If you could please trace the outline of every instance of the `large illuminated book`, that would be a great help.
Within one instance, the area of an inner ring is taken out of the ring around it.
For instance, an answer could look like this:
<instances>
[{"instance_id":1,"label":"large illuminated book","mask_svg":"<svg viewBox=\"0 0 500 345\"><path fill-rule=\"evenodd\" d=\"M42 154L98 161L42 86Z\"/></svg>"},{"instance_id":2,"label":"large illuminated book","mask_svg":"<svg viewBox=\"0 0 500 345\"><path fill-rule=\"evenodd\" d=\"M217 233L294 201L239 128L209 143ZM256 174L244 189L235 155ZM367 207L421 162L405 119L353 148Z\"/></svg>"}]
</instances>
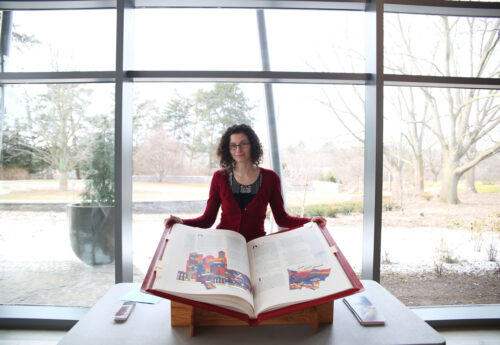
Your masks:
<instances>
[{"instance_id":1,"label":"large illuminated book","mask_svg":"<svg viewBox=\"0 0 500 345\"><path fill-rule=\"evenodd\" d=\"M255 239L247 243L244 237L235 231L225 230L203 229L177 224L170 228L165 229L142 286L142 291L183 303L218 312L241 319L251 325L256 325L264 320L327 302L356 293L364 288L326 228L321 228L314 223L308 223L303 226Z\"/></svg>"}]
</instances>

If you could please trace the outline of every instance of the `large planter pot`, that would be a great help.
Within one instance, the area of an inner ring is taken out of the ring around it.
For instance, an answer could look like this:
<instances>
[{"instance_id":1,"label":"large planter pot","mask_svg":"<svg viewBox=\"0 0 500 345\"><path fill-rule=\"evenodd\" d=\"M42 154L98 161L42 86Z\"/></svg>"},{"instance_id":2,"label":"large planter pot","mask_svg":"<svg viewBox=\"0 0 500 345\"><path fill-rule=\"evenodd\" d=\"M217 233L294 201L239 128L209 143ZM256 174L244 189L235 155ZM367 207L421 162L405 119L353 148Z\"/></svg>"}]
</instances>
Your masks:
<instances>
[{"instance_id":1,"label":"large planter pot","mask_svg":"<svg viewBox=\"0 0 500 345\"><path fill-rule=\"evenodd\" d=\"M114 261L114 206L83 206L79 204L72 204L67 206L67 210L69 225L69 230L72 249L79 259L90 265L108 264Z\"/></svg>"}]
</instances>

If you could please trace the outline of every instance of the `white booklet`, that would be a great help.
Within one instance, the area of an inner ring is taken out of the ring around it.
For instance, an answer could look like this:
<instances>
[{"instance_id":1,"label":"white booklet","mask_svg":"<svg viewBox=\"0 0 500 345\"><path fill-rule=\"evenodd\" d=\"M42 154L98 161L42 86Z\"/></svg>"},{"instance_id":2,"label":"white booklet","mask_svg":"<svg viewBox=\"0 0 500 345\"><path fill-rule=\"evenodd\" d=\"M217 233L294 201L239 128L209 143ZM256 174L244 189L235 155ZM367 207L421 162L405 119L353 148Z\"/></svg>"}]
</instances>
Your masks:
<instances>
[{"instance_id":1,"label":"white booklet","mask_svg":"<svg viewBox=\"0 0 500 345\"><path fill-rule=\"evenodd\" d=\"M385 319L378 308L374 305L372 303L368 297L363 294L354 294L356 295L349 296L343 299L343 300L346 305L351 311L355 316L360 323L365 326L384 325L385 323Z\"/></svg>"}]
</instances>

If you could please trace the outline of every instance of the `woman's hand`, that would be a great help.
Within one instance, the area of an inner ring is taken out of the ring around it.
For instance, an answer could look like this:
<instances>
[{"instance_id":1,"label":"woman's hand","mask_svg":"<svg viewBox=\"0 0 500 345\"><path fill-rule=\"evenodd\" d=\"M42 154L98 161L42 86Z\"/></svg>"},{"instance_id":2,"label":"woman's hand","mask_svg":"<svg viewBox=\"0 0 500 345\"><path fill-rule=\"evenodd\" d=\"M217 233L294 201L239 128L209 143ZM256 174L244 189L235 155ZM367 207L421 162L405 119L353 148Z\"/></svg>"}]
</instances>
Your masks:
<instances>
[{"instance_id":1,"label":"woman's hand","mask_svg":"<svg viewBox=\"0 0 500 345\"><path fill-rule=\"evenodd\" d=\"M311 221L316 223L317 225L321 227L325 227L327 222L325 218L320 216L315 216L311 218Z\"/></svg>"},{"instance_id":2,"label":"woman's hand","mask_svg":"<svg viewBox=\"0 0 500 345\"><path fill-rule=\"evenodd\" d=\"M180 218L176 216L170 215L170 217L165 219L164 218L164 223L165 227L169 227L172 226L177 223L183 223L183 220Z\"/></svg>"}]
</instances>

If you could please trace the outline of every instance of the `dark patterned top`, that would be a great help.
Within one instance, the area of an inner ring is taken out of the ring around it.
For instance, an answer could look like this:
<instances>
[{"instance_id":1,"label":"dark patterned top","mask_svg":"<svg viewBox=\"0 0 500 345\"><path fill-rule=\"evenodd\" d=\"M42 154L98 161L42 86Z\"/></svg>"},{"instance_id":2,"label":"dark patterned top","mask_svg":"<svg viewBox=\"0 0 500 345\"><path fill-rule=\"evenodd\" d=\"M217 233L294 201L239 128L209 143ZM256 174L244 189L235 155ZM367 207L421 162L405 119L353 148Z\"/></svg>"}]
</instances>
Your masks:
<instances>
[{"instance_id":1,"label":"dark patterned top","mask_svg":"<svg viewBox=\"0 0 500 345\"><path fill-rule=\"evenodd\" d=\"M249 185L243 185L237 182L232 172L229 173L229 181L231 188L233 194L238 204L243 211L257 193L261 185L262 181L262 175L260 172L258 178L253 184Z\"/></svg>"}]
</instances>

